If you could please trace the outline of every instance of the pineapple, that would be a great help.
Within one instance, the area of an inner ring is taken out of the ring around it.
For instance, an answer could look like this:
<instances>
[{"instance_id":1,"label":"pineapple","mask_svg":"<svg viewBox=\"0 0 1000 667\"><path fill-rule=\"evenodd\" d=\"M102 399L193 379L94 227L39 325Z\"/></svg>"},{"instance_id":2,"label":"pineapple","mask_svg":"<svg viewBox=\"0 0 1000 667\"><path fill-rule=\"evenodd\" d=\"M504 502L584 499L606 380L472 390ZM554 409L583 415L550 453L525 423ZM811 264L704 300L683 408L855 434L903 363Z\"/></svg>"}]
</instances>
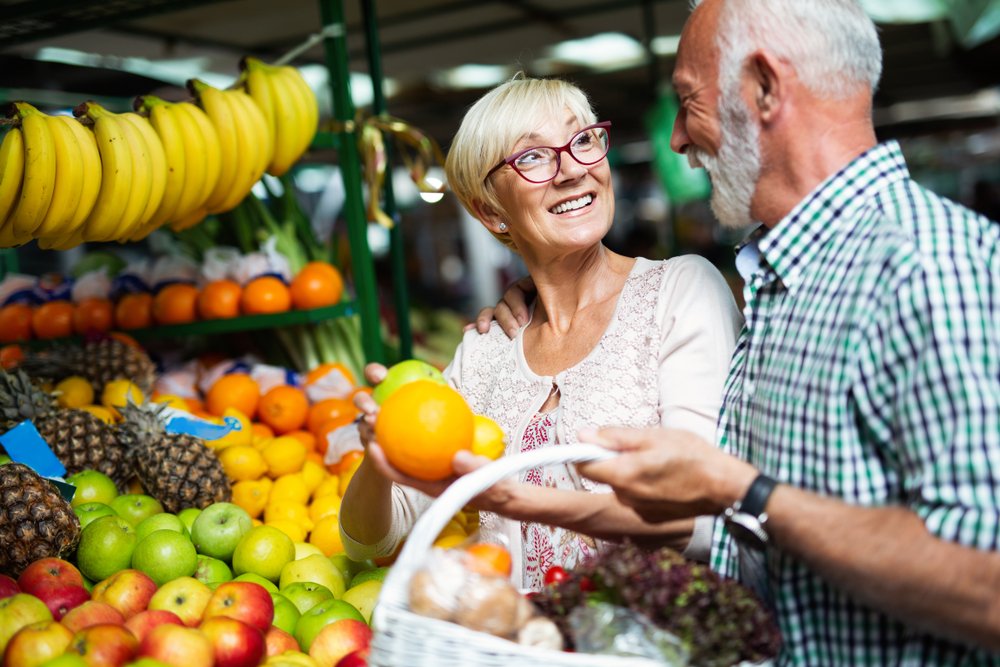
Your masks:
<instances>
[{"instance_id":1,"label":"pineapple","mask_svg":"<svg viewBox=\"0 0 1000 667\"><path fill-rule=\"evenodd\" d=\"M113 338L105 338L100 340L89 341L80 346L67 347L36 353L28 353L18 366L33 377L49 379L57 381L72 375L79 375L89 380L98 396L107 382L120 378L130 379L146 394L150 394L155 378L155 365L143 350Z\"/></svg>"},{"instance_id":2,"label":"pineapple","mask_svg":"<svg viewBox=\"0 0 1000 667\"><path fill-rule=\"evenodd\" d=\"M117 430L87 411L72 409L60 409L51 396L32 384L27 375L20 371L12 374L0 370L0 433L5 432L23 420L30 420L71 475L85 469L95 469L110 476L123 491L132 473L132 467L126 448L119 442L120 436Z\"/></svg>"},{"instance_id":3,"label":"pineapple","mask_svg":"<svg viewBox=\"0 0 1000 667\"><path fill-rule=\"evenodd\" d=\"M64 500L55 487L27 466L16 463L0 464L0 545L0 572L16 578L27 565L38 559L46 557L67 557L73 552L79 539L81 529L79 521L68 502Z\"/></svg>"},{"instance_id":4,"label":"pineapple","mask_svg":"<svg viewBox=\"0 0 1000 667\"><path fill-rule=\"evenodd\" d=\"M120 426L123 438L131 454L135 473L146 492L159 500L167 511L174 513L189 507L204 508L211 503L231 500L230 483L216 454L200 438L183 434L173 434L165 432L165 419L163 415L166 405L147 404L140 406L130 404L121 409L125 420Z\"/></svg>"}]
</instances>

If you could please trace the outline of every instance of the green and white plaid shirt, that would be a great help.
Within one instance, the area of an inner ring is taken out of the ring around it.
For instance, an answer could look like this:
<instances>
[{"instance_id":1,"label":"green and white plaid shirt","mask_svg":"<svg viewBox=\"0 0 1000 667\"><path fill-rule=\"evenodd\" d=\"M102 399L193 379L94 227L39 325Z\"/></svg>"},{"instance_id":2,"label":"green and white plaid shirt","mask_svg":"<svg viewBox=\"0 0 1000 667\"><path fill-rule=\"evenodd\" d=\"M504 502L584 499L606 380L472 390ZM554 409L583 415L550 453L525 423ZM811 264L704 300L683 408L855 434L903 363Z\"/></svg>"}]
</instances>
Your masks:
<instances>
[{"instance_id":1,"label":"green and white plaid shirt","mask_svg":"<svg viewBox=\"0 0 1000 667\"><path fill-rule=\"evenodd\" d=\"M1000 226L926 190L911 180L898 146L894 142L869 150L819 187L774 228L741 251L743 264L755 245L759 253L745 289L745 320L726 385L719 430L722 448L784 483L860 506L906 505L923 519L929 531L940 538L983 550L1000 550ZM794 559L773 548L766 553L767 580L785 643L778 665L1000 665L1000 657L919 633L857 602ZM737 577L739 556L721 521L716 522L712 566L726 574Z\"/></svg>"}]
</instances>

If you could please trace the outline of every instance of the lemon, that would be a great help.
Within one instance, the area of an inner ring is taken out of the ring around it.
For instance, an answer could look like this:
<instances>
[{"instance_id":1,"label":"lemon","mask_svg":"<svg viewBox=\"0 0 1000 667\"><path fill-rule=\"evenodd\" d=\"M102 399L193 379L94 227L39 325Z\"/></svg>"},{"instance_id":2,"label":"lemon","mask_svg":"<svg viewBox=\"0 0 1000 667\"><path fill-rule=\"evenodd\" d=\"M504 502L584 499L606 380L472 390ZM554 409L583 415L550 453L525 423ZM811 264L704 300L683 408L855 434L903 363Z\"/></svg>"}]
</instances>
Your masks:
<instances>
[{"instance_id":1,"label":"lemon","mask_svg":"<svg viewBox=\"0 0 1000 667\"><path fill-rule=\"evenodd\" d=\"M79 409L90 413L102 421L108 424L113 424L116 419L116 415L106 408L98 405L82 405Z\"/></svg>"},{"instance_id":2,"label":"lemon","mask_svg":"<svg viewBox=\"0 0 1000 667\"><path fill-rule=\"evenodd\" d=\"M300 473L292 473L275 478L271 493L271 501L283 500L305 505L309 499L309 493L305 485L303 477Z\"/></svg>"},{"instance_id":3,"label":"lemon","mask_svg":"<svg viewBox=\"0 0 1000 667\"><path fill-rule=\"evenodd\" d=\"M336 553L340 553L344 551L339 528L339 518L335 515L331 515L323 518L318 521L309 536L308 542L319 548L328 557Z\"/></svg>"},{"instance_id":4,"label":"lemon","mask_svg":"<svg viewBox=\"0 0 1000 667\"><path fill-rule=\"evenodd\" d=\"M294 473L301 471L306 460L307 449L303 443L296 438L287 436L282 436L274 439L260 451L268 467L269 474L273 477ZM311 490L306 488L308 494ZM305 477L302 481L305 485Z\"/></svg>"},{"instance_id":5,"label":"lemon","mask_svg":"<svg viewBox=\"0 0 1000 667\"><path fill-rule=\"evenodd\" d=\"M334 475L330 475L321 481L318 486L314 489L313 494L314 501L329 495L335 495L339 497L340 493L340 481L338 476ZM306 473L305 469L302 473L304 477Z\"/></svg>"},{"instance_id":6,"label":"lemon","mask_svg":"<svg viewBox=\"0 0 1000 667\"><path fill-rule=\"evenodd\" d=\"M264 518L265 524L270 524L275 521L284 520L291 521L301 526L305 532L312 530L314 524L310 516L309 508L303 504L289 501L277 500L273 500L268 502L264 510Z\"/></svg>"},{"instance_id":7,"label":"lemon","mask_svg":"<svg viewBox=\"0 0 1000 667\"><path fill-rule=\"evenodd\" d=\"M259 517L264 510L269 500L270 491L273 483L270 479L265 477L258 480L247 480L236 482L232 487L232 502L241 507L253 518Z\"/></svg>"},{"instance_id":8,"label":"lemon","mask_svg":"<svg viewBox=\"0 0 1000 667\"><path fill-rule=\"evenodd\" d=\"M474 418L474 431L472 444L470 449L473 454L495 460L501 457L505 451L505 434L496 422L487 416L476 414Z\"/></svg>"},{"instance_id":9,"label":"lemon","mask_svg":"<svg viewBox=\"0 0 1000 667\"><path fill-rule=\"evenodd\" d=\"M259 451L248 445L236 445L225 448L218 452L218 457L228 477L235 481L255 480L261 477L268 469Z\"/></svg>"},{"instance_id":10,"label":"lemon","mask_svg":"<svg viewBox=\"0 0 1000 667\"><path fill-rule=\"evenodd\" d=\"M332 515L336 516L339 515L341 504L341 498L337 495L328 495L313 500L309 507L309 516L314 522L318 522L322 518Z\"/></svg>"},{"instance_id":11,"label":"lemon","mask_svg":"<svg viewBox=\"0 0 1000 667\"><path fill-rule=\"evenodd\" d=\"M252 432L252 425L250 419L240 411L234 408L227 408L223 413L223 418L228 417L236 419L240 425L240 429L231 431L221 438L206 441L206 444L216 450L220 450L233 446L248 446L252 444L253 435ZM225 423L221 418L217 423Z\"/></svg>"},{"instance_id":12,"label":"lemon","mask_svg":"<svg viewBox=\"0 0 1000 667\"><path fill-rule=\"evenodd\" d=\"M94 397L94 391L89 381L80 376L71 376L62 380L55 386L54 390L57 394L56 399L60 406L66 408L79 408L93 403Z\"/></svg>"},{"instance_id":13,"label":"lemon","mask_svg":"<svg viewBox=\"0 0 1000 667\"><path fill-rule=\"evenodd\" d=\"M308 491L312 494L327 477L328 473L324 467L314 461L306 460L302 468L301 472L303 479Z\"/></svg>"},{"instance_id":14,"label":"lemon","mask_svg":"<svg viewBox=\"0 0 1000 667\"><path fill-rule=\"evenodd\" d=\"M275 528L282 532L291 539L293 543L297 541L305 541L308 533L303 526L293 521L286 519L277 519L272 521L265 521L264 526ZM294 545L293 547L293 557L294 555Z\"/></svg>"},{"instance_id":15,"label":"lemon","mask_svg":"<svg viewBox=\"0 0 1000 667\"><path fill-rule=\"evenodd\" d=\"M140 388L134 383L129 380L123 378L119 378L106 383L103 389L101 397L101 404L108 409L114 414L118 414L117 408L123 407L130 401L136 405L140 405L146 400Z\"/></svg>"},{"instance_id":16,"label":"lemon","mask_svg":"<svg viewBox=\"0 0 1000 667\"><path fill-rule=\"evenodd\" d=\"M151 400L156 403L167 404L169 407L184 411L189 411L190 409L186 400L180 396L172 394L162 394Z\"/></svg>"},{"instance_id":17,"label":"lemon","mask_svg":"<svg viewBox=\"0 0 1000 667\"><path fill-rule=\"evenodd\" d=\"M468 539L467 536L455 534L451 534L446 536L437 538L433 544L434 547L445 549L449 549L460 546Z\"/></svg>"}]
</instances>

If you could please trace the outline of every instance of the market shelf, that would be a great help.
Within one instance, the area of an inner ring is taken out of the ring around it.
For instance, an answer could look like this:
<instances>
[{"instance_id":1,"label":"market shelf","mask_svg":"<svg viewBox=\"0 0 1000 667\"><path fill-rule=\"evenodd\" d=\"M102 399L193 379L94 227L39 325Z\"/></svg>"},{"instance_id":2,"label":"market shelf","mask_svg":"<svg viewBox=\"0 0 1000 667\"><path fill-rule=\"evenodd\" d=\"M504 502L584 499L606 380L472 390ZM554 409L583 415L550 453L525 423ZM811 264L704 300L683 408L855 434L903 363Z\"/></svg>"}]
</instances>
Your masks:
<instances>
[{"instance_id":1,"label":"market shelf","mask_svg":"<svg viewBox=\"0 0 1000 667\"><path fill-rule=\"evenodd\" d=\"M185 324L161 325L146 328L125 330L120 331L140 341L157 340L204 335L214 335L319 323L328 320L354 315L357 311L355 301L344 301L333 306L304 310L291 310L280 313L242 316L233 318L202 320ZM79 336L51 339L34 339L25 343L30 347L35 347L74 342L84 340Z\"/></svg>"}]
</instances>

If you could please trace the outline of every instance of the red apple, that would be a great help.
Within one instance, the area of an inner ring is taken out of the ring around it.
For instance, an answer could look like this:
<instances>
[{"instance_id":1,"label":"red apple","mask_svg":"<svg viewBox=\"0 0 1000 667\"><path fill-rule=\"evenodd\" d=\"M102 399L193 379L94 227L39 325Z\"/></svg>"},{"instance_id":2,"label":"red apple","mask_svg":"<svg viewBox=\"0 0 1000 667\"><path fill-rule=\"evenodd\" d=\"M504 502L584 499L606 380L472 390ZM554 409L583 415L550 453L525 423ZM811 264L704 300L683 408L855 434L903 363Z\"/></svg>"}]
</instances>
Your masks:
<instances>
[{"instance_id":1,"label":"red apple","mask_svg":"<svg viewBox=\"0 0 1000 667\"><path fill-rule=\"evenodd\" d=\"M32 623L53 620L50 611L42 601L32 595L24 593L18 593L12 596L0 600L0 654L2 654L10 639L22 628Z\"/></svg>"},{"instance_id":2,"label":"red apple","mask_svg":"<svg viewBox=\"0 0 1000 667\"><path fill-rule=\"evenodd\" d=\"M122 625L114 624L100 624L85 628L74 635L66 652L81 655L89 667L120 667L133 659L138 649L138 642L134 635Z\"/></svg>"},{"instance_id":3,"label":"red apple","mask_svg":"<svg viewBox=\"0 0 1000 667\"><path fill-rule=\"evenodd\" d=\"M27 566L18 578L18 584L23 592L37 595L36 591L42 588L53 585L63 586L70 585L83 587L83 577L81 573L72 563L56 557L47 557L36 560Z\"/></svg>"},{"instance_id":4,"label":"red apple","mask_svg":"<svg viewBox=\"0 0 1000 667\"><path fill-rule=\"evenodd\" d=\"M20 629L9 641L3 655L3 667L34 667L60 655L65 651L72 638L72 633L54 620L49 620L30 624Z\"/></svg>"},{"instance_id":5,"label":"red apple","mask_svg":"<svg viewBox=\"0 0 1000 667\"><path fill-rule=\"evenodd\" d=\"M338 661L335 667L367 667L368 663L369 649L365 648L347 654Z\"/></svg>"},{"instance_id":6,"label":"red apple","mask_svg":"<svg viewBox=\"0 0 1000 667\"><path fill-rule=\"evenodd\" d=\"M272 626L265 635L266 653L268 657L278 655L286 651L300 651L300 647L294 636L282 629L276 626Z\"/></svg>"},{"instance_id":7,"label":"red apple","mask_svg":"<svg viewBox=\"0 0 1000 667\"><path fill-rule=\"evenodd\" d=\"M163 623L170 623L178 625L184 625L183 621L173 612L165 610L145 610L127 619L124 626L141 642L152 629Z\"/></svg>"},{"instance_id":8,"label":"red apple","mask_svg":"<svg viewBox=\"0 0 1000 667\"><path fill-rule=\"evenodd\" d=\"M0 600L11 596L21 591L15 579L6 575L0 575Z\"/></svg>"},{"instance_id":9,"label":"red apple","mask_svg":"<svg viewBox=\"0 0 1000 667\"><path fill-rule=\"evenodd\" d=\"M125 620L120 612L106 603L90 600L67 612L61 620L62 624L74 633L95 625L107 624L124 625Z\"/></svg>"},{"instance_id":10,"label":"red apple","mask_svg":"<svg viewBox=\"0 0 1000 667\"><path fill-rule=\"evenodd\" d=\"M334 665L347 654L368 647L372 637L372 631L366 623L352 619L341 619L323 627L313 641L309 650L309 654L319 665Z\"/></svg>"},{"instance_id":11,"label":"red apple","mask_svg":"<svg viewBox=\"0 0 1000 667\"><path fill-rule=\"evenodd\" d=\"M146 609L157 588L155 582L145 573L132 569L128 569L119 571L95 585L91 594L94 600L104 602L119 610L126 619Z\"/></svg>"},{"instance_id":12,"label":"red apple","mask_svg":"<svg viewBox=\"0 0 1000 667\"><path fill-rule=\"evenodd\" d=\"M274 604L269 592L263 587L256 583L244 581L231 581L220 584L212 595L203 613L204 620L217 616L224 616L240 620L264 633L272 626L274 612Z\"/></svg>"},{"instance_id":13,"label":"red apple","mask_svg":"<svg viewBox=\"0 0 1000 667\"><path fill-rule=\"evenodd\" d=\"M150 600L148 608L166 610L175 613L187 627L196 627L202 619L203 612L212 595L212 590L205 584L191 577L180 577L161 586Z\"/></svg>"},{"instance_id":14,"label":"red apple","mask_svg":"<svg viewBox=\"0 0 1000 667\"><path fill-rule=\"evenodd\" d=\"M166 623L156 627L142 640L138 656L151 658L175 667L213 667L214 651L211 641L197 629Z\"/></svg>"},{"instance_id":15,"label":"red apple","mask_svg":"<svg viewBox=\"0 0 1000 667\"><path fill-rule=\"evenodd\" d=\"M264 635L257 629L242 621L224 616L216 616L207 619L199 626L199 630L211 641L214 653L215 667L255 667L263 660L266 651Z\"/></svg>"},{"instance_id":16,"label":"red apple","mask_svg":"<svg viewBox=\"0 0 1000 667\"><path fill-rule=\"evenodd\" d=\"M34 595L44 602L52 614L54 619L58 621L62 619L64 615L74 608L90 600L90 594L83 586L54 584L37 587Z\"/></svg>"}]
</instances>

